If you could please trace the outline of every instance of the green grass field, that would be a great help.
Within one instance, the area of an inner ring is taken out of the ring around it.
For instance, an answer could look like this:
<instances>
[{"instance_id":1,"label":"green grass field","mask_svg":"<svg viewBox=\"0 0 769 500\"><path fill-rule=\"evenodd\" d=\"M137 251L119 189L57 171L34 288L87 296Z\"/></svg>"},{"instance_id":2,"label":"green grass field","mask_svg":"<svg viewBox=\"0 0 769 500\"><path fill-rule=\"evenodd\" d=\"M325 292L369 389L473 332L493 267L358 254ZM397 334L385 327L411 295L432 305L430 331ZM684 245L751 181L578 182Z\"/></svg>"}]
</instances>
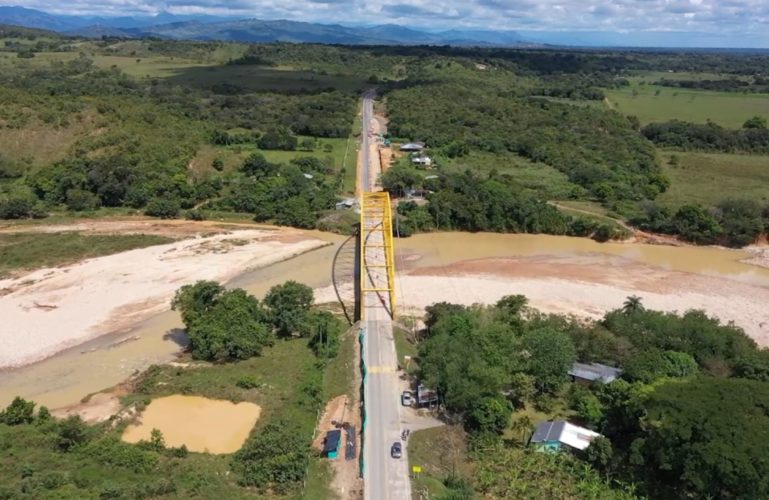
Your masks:
<instances>
[{"instance_id":1,"label":"green grass field","mask_svg":"<svg viewBox=\"0 0 769 500\"><path fill-rule=\"evenodd\" d=\"M488 153L472 152L464 157L455 159L441 158L436 159L439 165L438 171L459 172L469 169L474 172L483 175L495 170L502 174L509 175L524 187L540 194L545 198L556 199L568 198L569 195L576 186L568 181L567 176L553 167L542 163L535 163L514 154L497 155ZM429 176L433 171L427 171Z\"/></svg>"},{"instance_id":2,"label":"green grass field","mask_svg":"<svg viewBox=\"0 0 769 500\"><path fill-rule=\"evenodd\" d=\"M61 233L17 233L0 235L0 277L14 271L65 265L79 260L117 253L133 249L172 242L172 239L154 235L87 235L71 232Z\"/></svg>"},{"instance_id":3,"label":"green grass field","mask_svg":"<svg viewBox=\"0 0 769 500\"><path fill-rule=\"evenodd\" d=\"M637 116L642 124L675 119L700 123L704 123L709 120L729 128L740 128L747 119L755 115L769 116L769 96L762 94L747 94L686 89L656 86L647 84L663 77L671 78L667 73L657 73L632 79L630 86L619 89L605 90L609 107L623 114ZM640 81L646 81L647 85L640 85ZM676 74L679 78L683 78L684 74Z\"/></svg>"},{"instance_id":4,"label":"green grass field","mask_svg":"<svg viewBox=\"0 0 769 500\"><path fill-rule=\"evenodd\" d=\"M334 167L339 173L344 168L343 187L342 191L346 194L352 194L355 190L356 165L357 159L356 141L351 137L349 139L335 138L322 138L316 139L316 147L311 151L300 150L292 151L260 150L254 145L246 144L227 146L205 146L201 148L192 163L192 167L196 173L201 174L212 169L211 164L215 158L221 159L224 164L224 171L239 169L249 155L256 152L263 154L268 161L275 163L288 163L295 158L310 156L325 161L329 156ZM299 142L309 137L298 136ZM330 152L325 150L331 148Z\"/></svg>"},{"instance_id":5,"label":"green grass field","mask_svg":"<svg viewBox=\"0 0 769 500\"><path fill-rule=\"evenodd\" d=\"M422 472L416 475L412 481L412 493L415 498L420 498L420 494L428 493L430 498L444 493L446 489L442 482L446 477L452 474L464 477L472 477L472 467L467 456L466 436L461 426L453 425L448 425L429 429L415 431L409 436L408 447L409 467L418 466L422 468Z\"/></svg>"},{"instance_id":6,"label":"green grass field","mask_svg":"<svg viewBox=\"0 0 769 500\"><path fill-rule=\"evenodd\" d=\"M670 152L661 152L660 154L665 173L671 180L671 187L657 199L660 203L672 206L676 206L686 203L697 203L705 205L713 205L727 198L746 198L764 202L769 201L769 156ZM670 157L674 154L679 158L677 167L670 165Z\"/></svg>"}]
</instances>

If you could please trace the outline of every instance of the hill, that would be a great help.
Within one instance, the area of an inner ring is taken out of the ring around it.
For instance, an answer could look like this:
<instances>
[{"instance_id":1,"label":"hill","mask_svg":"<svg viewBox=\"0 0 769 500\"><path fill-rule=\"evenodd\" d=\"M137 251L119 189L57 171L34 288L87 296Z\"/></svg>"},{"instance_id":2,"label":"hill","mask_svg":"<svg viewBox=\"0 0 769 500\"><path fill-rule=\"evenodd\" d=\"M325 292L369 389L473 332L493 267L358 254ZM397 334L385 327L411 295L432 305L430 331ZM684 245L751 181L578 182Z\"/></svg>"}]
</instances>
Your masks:
<instances>
[{"instance_id":1,"label":"hill","mask_svg":"<svg viewBox=\"0 0 769 500\"><path fill-rule=\"evenodd\" d=\"M63 16L21 7L0 7L0 23L49 30L69 35L93 38L110 37L140 38L153 37L172 39L236 41L241 42L275 42L314 43L358 45L485 45L508 46L516 45L524 41L517 33L510 31L456 30L434 33L417 30L397 25L382 25L370 27L355 27L284 20L239 19L208 16L181 16L165 13L150 17L115 17Z\"/></svg>"}]
</instances>

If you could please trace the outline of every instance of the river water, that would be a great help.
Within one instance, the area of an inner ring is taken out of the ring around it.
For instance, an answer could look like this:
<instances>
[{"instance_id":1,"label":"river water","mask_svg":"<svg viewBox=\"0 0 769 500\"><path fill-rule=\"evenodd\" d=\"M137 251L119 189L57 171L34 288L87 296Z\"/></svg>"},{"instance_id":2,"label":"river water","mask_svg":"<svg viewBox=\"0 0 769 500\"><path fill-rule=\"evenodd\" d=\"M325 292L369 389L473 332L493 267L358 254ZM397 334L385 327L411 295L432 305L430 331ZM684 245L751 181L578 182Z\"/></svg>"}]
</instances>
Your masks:
<instances>
[{"instance_id":1,"label":"river water","mask_svg":"<svg viewBox=\"0 0 769 500\"><path fill-rule=\"evenodd\" d=\"M615 243L599 243L583 238L537 235L470 233L436 233L419 235L396 242L396 267L410 269L449 265L458 261L498 257L522 257L539 255L584 257L614 259L620 257L632 262L675 271L716 276L769 288L769 270L741 263L747 252L705 247L679 247ZM0 373L0 407L5 406L14 396L19 395L53 408L75 403L87 395L113 386L154 363L164 363L173 359L185 342L180 318L177 312L169 311L141 323L131 330L107 335L63 352L39 363ZM319 237L334 244L268 267L248 272L231 281L228 286L241 287L260 298L271 286L292 279L316 288L325 287L331 283L331 265L334 253L344 238L326 233L308 232L312 236Z\"/></svg>"}]
</instances>

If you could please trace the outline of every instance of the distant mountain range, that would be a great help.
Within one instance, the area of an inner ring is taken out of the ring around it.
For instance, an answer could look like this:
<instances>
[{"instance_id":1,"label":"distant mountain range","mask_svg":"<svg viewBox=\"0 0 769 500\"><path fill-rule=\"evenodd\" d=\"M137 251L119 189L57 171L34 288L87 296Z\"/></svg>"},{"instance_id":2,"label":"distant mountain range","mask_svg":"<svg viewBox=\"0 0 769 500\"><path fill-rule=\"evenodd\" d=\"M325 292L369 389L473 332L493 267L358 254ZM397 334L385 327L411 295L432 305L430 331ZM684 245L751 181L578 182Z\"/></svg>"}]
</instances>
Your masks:
<instances>
[{"instance_id":1,"label":"distant mountain range","mask_svg":"<svg viewBox=\"0 0 769 500\"><path fill-rule=\"evenodd\" d=\"M164 13L151 17L93 17L57 15L27 8L0 6L0 23L49 30L68 35L98 38L104 36L129 37L155 37L172 39L215 40L247 42L272 42L277 41L303 43L409 45L463 45L516 46L526 43L518 33L511 31L453 30L434 33L416 30L397 25L383 25L371 27L354 27L282 20L238 19L207 16L180 16Z\"/></svg>"}]
</instances>

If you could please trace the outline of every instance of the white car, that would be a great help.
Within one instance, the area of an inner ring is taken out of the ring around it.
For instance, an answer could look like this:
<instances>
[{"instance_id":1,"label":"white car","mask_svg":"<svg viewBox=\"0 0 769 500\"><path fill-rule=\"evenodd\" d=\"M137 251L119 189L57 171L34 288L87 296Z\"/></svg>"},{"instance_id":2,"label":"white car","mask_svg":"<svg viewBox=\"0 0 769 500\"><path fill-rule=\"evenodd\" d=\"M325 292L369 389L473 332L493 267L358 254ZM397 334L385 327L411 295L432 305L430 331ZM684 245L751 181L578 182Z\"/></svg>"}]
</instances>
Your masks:
<instances>
[{"instance_id":1,"label":"white car","mask_svg":"<svg viewBox=\"0 0 769 500\"><path fill-rule=\"evenodd\" d=\"M401 402L403 406L411 407L413 404L414 400L412 394L408 391L404 391L401 396Z\"/></svg>"}]
</instances>

